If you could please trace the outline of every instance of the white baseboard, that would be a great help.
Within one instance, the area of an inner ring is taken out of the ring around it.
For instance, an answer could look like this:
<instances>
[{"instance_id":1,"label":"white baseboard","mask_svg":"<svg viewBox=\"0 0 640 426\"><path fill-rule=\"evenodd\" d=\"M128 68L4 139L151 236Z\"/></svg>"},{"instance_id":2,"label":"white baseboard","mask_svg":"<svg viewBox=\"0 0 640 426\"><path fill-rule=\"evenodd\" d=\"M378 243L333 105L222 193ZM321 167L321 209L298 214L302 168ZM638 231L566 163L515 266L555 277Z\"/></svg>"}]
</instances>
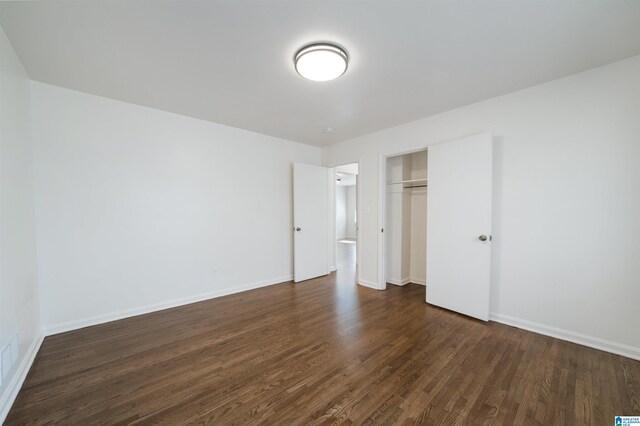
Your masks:
<instances>
[{"instance_id":1,"label":"white baseboard","mask_svg":"<svg viewBox=\"0 0 640 426\"><path fill-rule=\"evenodd\" d=\"M358 284L363 286L366 287L377 290L381 290L378 287L378 283L361 279L361 280L358 281Z\"/></svg>"},{"instance_id":2,"label":"white baseboard","mask_svg":"<svg viewBox=\"0 0 640 426\"><path fill-rule=\"evenodd\" d=\"M505 315L494 313L490 313L489 319L493 321L552 337L604 351L627 357L636 360L640 360L640 348L617 343L578 333L517 318Z\"/></svg>"},{"instance_id":3,"label":"white baseboard","mask_svg":"<svg viewBox=\"0 0 640 426\"><path fill-rule=\"evenodd\" d=\"M399 286L403 286L411 282L411 279L407 277L408 278L399 279L389 278L385 281L387 281L387 283Z\"/></svg>"},{"instance_id":4,"label":"white baseboard","mask_svg":"<svg viewBox=\"0 0 640 426\"><path fill-rule=\"evenodd\" d=\"M0 402L0 424L3 424L21 388L32 365L43 341L45 336L41 332L33 341L24 357L12 379L8 384L4 394Z\"/></svg>"},{"instance_id":5,"label":"white baseboard","mask_svg":"<svg viewBox=\"0 0 640 426\"><path fill-rule=\"evenodd\" d=\"M410 281L411 283L421 285L426 286L426 280L414 278L411 278Z\"/></svg>"},{"instance_id":6,"label":"white baseboard","mask_svg":"<svg viewBox=\"0 0 640 426\"><path fill-rule=\"evenodd\" d=\"M334 264L334 266L331 266L329 269L329 273L333 272L337 270L337 268Z\"/></svg>"},{"instance_id":7,"label":"white baseboard","mask_svg":"<svg viewBox=\"0 0 640 426\"><path fill-rule=\"evenodd\" d=\"M44 327L44 334L48 336L117 320L162 310L189 304L215 298L250 290L286 282L293 280L293 276L285 276L234 287L228 288L194 296L187 297L126 310L96 316L76 321L72 321L51 326Z\"/></svg>"}]
</instances>

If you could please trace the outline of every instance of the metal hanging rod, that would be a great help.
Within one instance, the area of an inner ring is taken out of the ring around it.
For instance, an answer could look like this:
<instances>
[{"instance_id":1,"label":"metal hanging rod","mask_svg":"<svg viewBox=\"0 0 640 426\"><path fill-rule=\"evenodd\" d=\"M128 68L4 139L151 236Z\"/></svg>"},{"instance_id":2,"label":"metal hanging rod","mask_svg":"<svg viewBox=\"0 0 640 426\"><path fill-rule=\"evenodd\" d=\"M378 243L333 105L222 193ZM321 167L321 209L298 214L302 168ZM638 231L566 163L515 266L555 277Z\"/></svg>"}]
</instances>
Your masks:
<instances>
[{"instance_id":1,"label":"metal hanging rod","mask_svg":"<svg viewBox=\"0 0 640 426\"><path fill-rule=\"evenodd\" d=\"M391 182L388 182L387 185L402 184L406 184L427 182L427 179L425 178L421 179L419 179L403 180Z\"/></svg>"}]
</instances>

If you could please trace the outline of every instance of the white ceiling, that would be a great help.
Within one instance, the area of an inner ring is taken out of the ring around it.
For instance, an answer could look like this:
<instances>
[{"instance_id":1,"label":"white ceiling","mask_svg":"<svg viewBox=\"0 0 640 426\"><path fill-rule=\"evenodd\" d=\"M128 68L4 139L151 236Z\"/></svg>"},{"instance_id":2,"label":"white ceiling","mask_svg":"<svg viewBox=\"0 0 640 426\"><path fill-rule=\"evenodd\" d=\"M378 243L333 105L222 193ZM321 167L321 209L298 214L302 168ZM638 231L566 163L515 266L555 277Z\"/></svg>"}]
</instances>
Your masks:
<instances>
[{"instance_id":1,"label":"white ceiling","mask_svg":"<svg viewBox=\"0 0 640 426\"><path fill-rule=\"evenodd\" d=\"M640 1L542 1L332 2L240 1L218 2L164 1L19 2L0 2L0 22L33 80L39 81L310 144L322 146L347 139L640 54ZM352 59L347 73L333 82L319 83L303 80L293 70L292 57L299 46L313 41L333 41L345 46ZM326 126L335 127L335 133L323 133Z\"/></svg>"}]
</instances>

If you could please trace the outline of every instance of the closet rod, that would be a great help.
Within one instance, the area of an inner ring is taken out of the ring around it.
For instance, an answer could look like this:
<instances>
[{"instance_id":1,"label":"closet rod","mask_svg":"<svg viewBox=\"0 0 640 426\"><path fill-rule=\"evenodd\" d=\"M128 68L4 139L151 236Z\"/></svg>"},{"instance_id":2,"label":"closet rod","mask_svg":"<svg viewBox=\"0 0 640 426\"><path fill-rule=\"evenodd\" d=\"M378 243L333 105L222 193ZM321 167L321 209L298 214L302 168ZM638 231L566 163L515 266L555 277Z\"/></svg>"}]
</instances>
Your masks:
<instances>
[{"instance_id":1,"label":"closet rod","mask_svg":"<svg viewBox=\"0 0 640 426\"><path fill-rule=\"evenodd\" d=\"M420 179L400 180L401 181L388 182L387 185L402 184L408 184L422 182L427 182L427 180L426 178L422 178Z\"/></svg>"}]
</instances>

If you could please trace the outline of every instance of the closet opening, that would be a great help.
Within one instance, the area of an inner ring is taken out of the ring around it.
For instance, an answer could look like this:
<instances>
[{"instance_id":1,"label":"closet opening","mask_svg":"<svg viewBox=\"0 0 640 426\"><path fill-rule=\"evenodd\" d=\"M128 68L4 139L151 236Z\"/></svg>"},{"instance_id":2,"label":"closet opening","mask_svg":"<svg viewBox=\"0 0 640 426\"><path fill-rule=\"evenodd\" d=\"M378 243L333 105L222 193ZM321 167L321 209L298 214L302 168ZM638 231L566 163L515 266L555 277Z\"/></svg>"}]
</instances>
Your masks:
<instances>
[{"instance_id":1,"label":"closet opening","mask_svg":"<svg viewBox=\"0 0 640 426\"><path fill-rule=\"evenodd\" d=\"M428 153L426 149L420 151L386 157L385 172L386 188L385 192L384 233L384 278L387 285L402 286L425 286L425 292L427 283L426 267L427 205L427 159ZM424 298L425 293L420 292Z\"/></svg>"},{"instance_id":2,"label":"closet opening","mask_svg":"<svg viewBox=\"0 0 640 426\"><path fill-rule=\"evenodd\" d=\"M357 278L358 226L358 162L335 167L335 233L332 237L335 250L335 263L338 281L355 284Z\"/></svg>"}]
</instances>

